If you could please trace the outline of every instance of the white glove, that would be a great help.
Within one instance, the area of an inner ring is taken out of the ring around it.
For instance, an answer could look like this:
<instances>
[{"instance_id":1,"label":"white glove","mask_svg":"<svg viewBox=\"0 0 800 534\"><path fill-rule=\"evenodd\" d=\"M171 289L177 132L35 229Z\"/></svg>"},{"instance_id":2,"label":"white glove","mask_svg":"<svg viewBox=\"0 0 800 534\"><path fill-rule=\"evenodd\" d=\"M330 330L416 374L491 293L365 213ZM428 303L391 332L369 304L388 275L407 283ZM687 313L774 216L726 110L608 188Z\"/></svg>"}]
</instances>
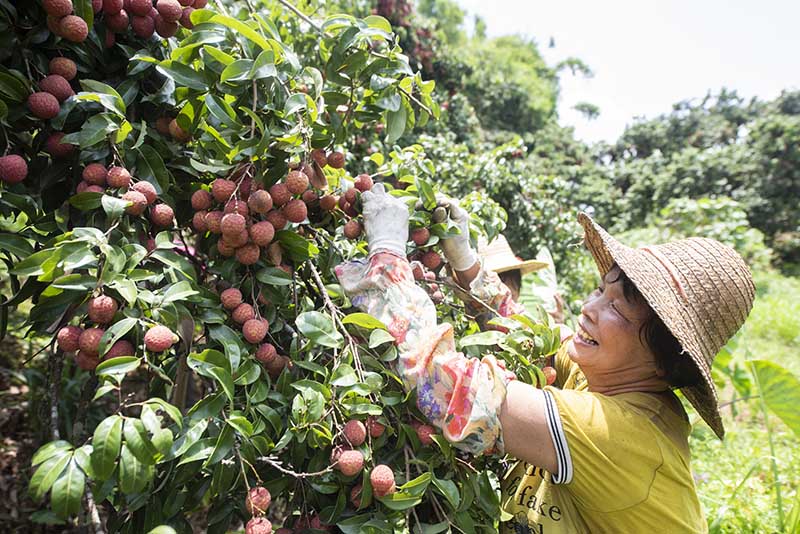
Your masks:
<instances>
[{"instance_id":1,"label":"white glove","mask_svg":"<svg viewBox=\"0 0 800 534\"><path fill-rule=\"evenodd\" d=\"M458 226L460 231L459 235L454 236L442 239L439 244L452 268L457 271L466 271L478 261L478 256L476 251L472 247L469 240L469 214L454 200L442 195L437 195L437 201L441 204L449 204L450 219Z\"/></svg>"},{"instance_id":2,"label":"white glove","mask_svg":"<svg viewBox=\"0 0 800 534\"><path fill-rule=\"evenodd\" d=\"M383 184L379 183L374 185L370 191L366 191L361 195L364 224L370 256L381 251L389 251L405 257L408 238L409 210L407 204L402 200L387 193Z\"/></svg>"}]
</instances>

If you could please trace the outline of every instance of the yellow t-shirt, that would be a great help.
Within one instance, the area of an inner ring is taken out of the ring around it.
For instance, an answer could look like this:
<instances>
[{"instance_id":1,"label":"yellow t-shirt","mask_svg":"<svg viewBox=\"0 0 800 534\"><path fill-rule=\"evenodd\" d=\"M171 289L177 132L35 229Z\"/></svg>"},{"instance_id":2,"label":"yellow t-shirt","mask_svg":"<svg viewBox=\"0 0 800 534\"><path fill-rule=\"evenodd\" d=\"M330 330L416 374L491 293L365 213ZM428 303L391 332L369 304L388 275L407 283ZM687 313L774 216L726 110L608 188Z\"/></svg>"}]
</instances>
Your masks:
<instances>
[{"instance_id":1,"label":"yellow t-shirt","mask_svg":"<svg viewBox=\"0 0 800 534\"><path fill-rule=\"evenodd\" d=\"M688 436L690 425L680 402L672 392L658 393L633 392L611 396L589 392L582 371L567 357L565 344L556 356L557 386L544 388L549 429L558 456L558 474L554 475L542 469L520 461L509 470L501 484L503 509L514 517L503 525L503 533L526 534L632 533L682 533L707 532L707 525L698 500L689 462Z\"/></svg>"}]
</instances>

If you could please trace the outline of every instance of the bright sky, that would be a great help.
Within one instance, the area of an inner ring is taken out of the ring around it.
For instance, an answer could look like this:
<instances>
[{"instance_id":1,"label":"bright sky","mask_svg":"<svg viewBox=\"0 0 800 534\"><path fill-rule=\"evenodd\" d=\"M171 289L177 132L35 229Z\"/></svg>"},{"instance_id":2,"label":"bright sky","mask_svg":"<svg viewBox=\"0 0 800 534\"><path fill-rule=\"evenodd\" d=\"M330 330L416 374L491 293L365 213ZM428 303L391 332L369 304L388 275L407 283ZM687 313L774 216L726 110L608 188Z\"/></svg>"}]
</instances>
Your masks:
<instances>
[{"instance_id":1,"label":"bright sky","mask_svg":"<svg viewBox=\"0 0 800 534\"><path fill-rule=\"evenodd\" d=\"M469 14L479 14L486 22L489 37L518 33L535 39L550 66L569 56L578 57L588 64L595 74L591 79L577 78L566 72L561 77L560 123L575 127L577 137L587 141L614 141L635 116L651 117L670 111L672 104L685 99L703 97L709 89L716 92L723 87L736 90L741 96L771 99L779 95L782 89L800 89L800 3L796 0L642 0L549 0L545 2L529 0L457 0ZM600 118L590 122L571 107L582 100L600 107ZM555 49L547 48L551 35L555 41Z\"/></svg>"}]
</instances>

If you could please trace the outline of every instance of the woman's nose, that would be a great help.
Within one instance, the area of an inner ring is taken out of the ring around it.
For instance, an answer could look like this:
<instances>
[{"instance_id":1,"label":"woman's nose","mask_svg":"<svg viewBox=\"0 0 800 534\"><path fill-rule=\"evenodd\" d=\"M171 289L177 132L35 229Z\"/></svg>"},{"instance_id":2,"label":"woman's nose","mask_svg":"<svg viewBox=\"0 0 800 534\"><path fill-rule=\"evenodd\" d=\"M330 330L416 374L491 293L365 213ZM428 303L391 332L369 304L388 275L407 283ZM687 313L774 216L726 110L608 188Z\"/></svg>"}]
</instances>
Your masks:
<instances>
[{"instance_id":1,"label":"woman's nose","mask_svg":"<svg viewBox=\"0 0 800 534\"><path fill-rule=\"evenodd\" d=\"M599 298L595 295L589 295L584 302L581 308L581 313L589 318L593 322L595 322Z\"/></svg>"}]
</instances>

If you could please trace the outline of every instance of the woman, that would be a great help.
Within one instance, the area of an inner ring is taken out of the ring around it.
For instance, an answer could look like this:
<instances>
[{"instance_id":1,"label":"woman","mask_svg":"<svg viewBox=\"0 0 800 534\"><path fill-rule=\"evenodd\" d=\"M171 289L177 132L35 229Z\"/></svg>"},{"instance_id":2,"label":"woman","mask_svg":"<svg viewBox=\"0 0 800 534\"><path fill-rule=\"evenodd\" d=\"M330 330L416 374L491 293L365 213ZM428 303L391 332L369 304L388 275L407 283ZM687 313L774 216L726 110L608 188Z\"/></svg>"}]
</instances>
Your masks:
<instances>
[{"instance_id":1,"label":"woman","mask_svg":"<svg viewBox=\"0 0 800 534\"><path fill-rule=\"evenodd\" d=\"M690 472L688 442L689 420L672 389L677 387L721 439L724 433L709 367L715 354L741 326L753 304L754 288L747 266L733 250L713 240L696 238L635 250L622 245L584 214L578 217L585 230L585 242L603 277L600 287L585 300L576 333L557 355L558 386L540 390L518 381L492 356L471 360L456 351L451 324L437 325L434 307L421 288L417 287L405 256L408 214L406 204L388 195L380 184L362 196L369 252L367 260L337 266L337 274L355 304L386 323L399 344L399 370L407 389L417 388L419 409L458 447L477 454L493 450L509 453L520 461L503 479L503 506L515 519L503 525L506 532L560 533L599 532L702 532L707 530ZM492 273L483 270L463 231L441 245L462 284L498 310L510 300L509 292Z\"/></svg>"}]
</instances>

